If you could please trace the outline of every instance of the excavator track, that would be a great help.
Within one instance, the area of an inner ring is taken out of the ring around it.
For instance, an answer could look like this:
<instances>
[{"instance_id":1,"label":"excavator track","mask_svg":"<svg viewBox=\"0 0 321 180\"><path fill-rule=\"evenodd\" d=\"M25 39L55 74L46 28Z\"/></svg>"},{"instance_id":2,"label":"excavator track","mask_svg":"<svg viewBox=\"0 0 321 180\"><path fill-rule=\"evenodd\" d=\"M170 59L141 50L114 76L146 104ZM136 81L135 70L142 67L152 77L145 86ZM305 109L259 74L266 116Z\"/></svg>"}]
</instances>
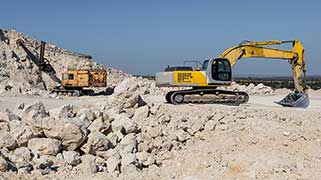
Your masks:
<instances>
[{"instance_id":1,"label":"excavator track","mask_svg":"<svg viewBox=\"0 0 321 180\"><path fill-rule=\"evenodd\" d=\"M245 92L239 91L234 91L215 89L189 89L191 90L186 90L172 91L168 92L165 97L167 102L169 103L176 104L191 103L206 104L218 104L233 105L237 106L241 104L247 103L249 99L249 95Z\"/></svg>"}]
</instances>

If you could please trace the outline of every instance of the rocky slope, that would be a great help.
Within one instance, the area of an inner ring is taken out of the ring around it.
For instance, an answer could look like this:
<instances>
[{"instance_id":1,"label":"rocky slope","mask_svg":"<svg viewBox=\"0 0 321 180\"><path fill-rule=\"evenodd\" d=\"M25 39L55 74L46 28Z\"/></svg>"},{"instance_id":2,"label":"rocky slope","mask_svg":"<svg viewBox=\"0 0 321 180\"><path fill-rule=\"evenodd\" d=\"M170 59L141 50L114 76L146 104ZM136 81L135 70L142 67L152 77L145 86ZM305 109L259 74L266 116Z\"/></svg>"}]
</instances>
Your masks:
<instances>
[{"instance_id":1,"label":"rocky slope","mask_svg":"<svg viewBox=\"0 0 321 180\"><path fill-rule=\"evenodd\" d=\"M40 49L40 42L13 30L4 30L0 29L0 83L1 81L0 92L1 95L23 95L27 94L36 95L43 95L47 94L43 89L43 85L37 83L37 74L39 71L37 66L32 61L28 59L24 50L16 44L17 39L22 39L29 50L38 56ZM76 53L60 48L53 44L47 42L45 52L45 57L57 72L57 76L61 78L61 74L69 68L74 69L98 69L105 68L104 66L96 63L87 56ZM56 84L43 72L43 78L49 88L54 86ZM120 78L124 76L121 71L115 70L109 68L107 72L114 72L111 74L118 74L114 78Z\"/></svg>"}]
</instances>

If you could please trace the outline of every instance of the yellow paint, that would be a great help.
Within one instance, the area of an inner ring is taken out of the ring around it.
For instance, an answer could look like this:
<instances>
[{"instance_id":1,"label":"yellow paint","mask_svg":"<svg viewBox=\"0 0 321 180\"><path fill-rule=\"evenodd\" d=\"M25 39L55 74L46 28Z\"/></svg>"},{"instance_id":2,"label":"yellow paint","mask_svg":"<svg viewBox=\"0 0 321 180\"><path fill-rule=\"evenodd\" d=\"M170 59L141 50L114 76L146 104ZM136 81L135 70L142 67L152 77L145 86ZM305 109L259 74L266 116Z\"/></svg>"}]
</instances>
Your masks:
<instances>
[{"instance_id":1,"label":"yellow paint","mask_svg":"<svg viewBox=\"0 0 321 180\"><path fill-rule=\"evenodd\" d=\"M106 71L102 70L93 71L85 70L68 70L68 71L64 73L68 76L74 77L72 78L67 78L69 79L62 78L62 85L65 87L88 87L92 86L97 87L105 87L106 85Z\"/></svg>"},{"instance_id":2,"label":"yellow paint","mask_svg":"<svg viewBox=\"0 0 321 180\"><path fill-rule=\"evenodd\" d=\"M219 57L228 59L233 67L239 59L246 58L262 58L275 59L292 60L292 69L294 82L295 86L295 90L299 92L303 92L307 90L305 83L301 78L302 74L306 71L306 66L304 60L304 48L299 40L289 41L283 41L273 40L275 41L252 42L245 43L237 46L232 47L223 52ZM272 45L279 45L285 43L292 43L292 50L286 50L270 48L263 46Z\"/></svg>"},{"instance_id":3,"label":"yellow paint","mask_svg":"<svg viewBox=\"0 0 321 180\"><path fill-rule=\"evenodd\" d=\"M199 86L207 86L207 82L206 75L205 75L200 71L174 71L174 83L175 85L184 84L197 84Z\"/></svg>"}]
</instances>

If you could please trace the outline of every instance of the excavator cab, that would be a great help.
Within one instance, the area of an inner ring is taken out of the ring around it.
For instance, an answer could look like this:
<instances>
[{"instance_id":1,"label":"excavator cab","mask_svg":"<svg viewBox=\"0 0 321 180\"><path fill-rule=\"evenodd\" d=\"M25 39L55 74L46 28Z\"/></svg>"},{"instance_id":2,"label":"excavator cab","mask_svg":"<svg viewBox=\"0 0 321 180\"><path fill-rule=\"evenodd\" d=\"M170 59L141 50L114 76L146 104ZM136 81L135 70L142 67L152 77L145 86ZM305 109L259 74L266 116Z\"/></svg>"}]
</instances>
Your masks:
<instances>
[{"instance_id":1,"label":"excavator cab","mask_svg":"<svg viewBox=\"0 0 321 180\"><path fill-rule=\"evenodd\" d=\"M231 67L230 62L226 59L221 58L217 58L212 61L211 69L212 73L212 78L217 81L231 81Z\"/></svg>"},{"instance_id":2,"label":"excavator cab","mask_svg":"<svg viewBox=\"0 0 321 180\"><path fill-rule=\"evenodd\" d=\"M209 85L215 85L226 84L231 83L232 79L232 74L230 61L228 59L224 58L217 58L213 59L204 61L203 65L203 69L206 69L208 80Z\"/></svg>"}]
</instances>

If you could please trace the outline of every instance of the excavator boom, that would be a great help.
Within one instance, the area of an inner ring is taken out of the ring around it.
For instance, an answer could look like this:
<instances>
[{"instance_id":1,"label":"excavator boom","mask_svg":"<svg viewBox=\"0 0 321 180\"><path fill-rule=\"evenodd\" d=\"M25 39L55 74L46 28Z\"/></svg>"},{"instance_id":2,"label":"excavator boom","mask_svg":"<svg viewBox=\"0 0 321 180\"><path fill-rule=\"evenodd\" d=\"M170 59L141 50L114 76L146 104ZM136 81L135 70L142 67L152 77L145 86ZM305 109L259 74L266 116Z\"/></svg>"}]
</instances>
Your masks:
<instances>
[{"instance_id":1,"label":"excavator boom","mask_svg":"<svg viewBox=\"0 0 321 180\"><path fill-rule=\"evenodd\" d=\"M239 59L246 58L257 58L280 59L287 60L291 64L293 80L294 80L295 92L291 93L280 101L275 103L285 106L292 107L305 107L309 106L309 99L306 93L308 88L307 88L305 80L306 65L304 59L304 50L303 46L299 40L287 41L283 41L273 40L275 41L256 42L246 41L237 46L232 47L223 52L219 57L228 59L232 67L236 64ZM272 45L280 45L286 43L292 43L292 50L284 50L267 47L265 46Z\"/></svg>"},{"instance_id":2,"label":"excavator boom","mask_svg":"<svg viewBox=\"0 0 321 180\"><path fill-rule=\"evenodd\" d=\"M221 58L225 58L229 60L232 67L236 64L239 59L246 58L260 58L277 59L281 59L289 61L291 63L295 88L295 92L300 93L304 93L307 89L304 79L301 78L303 74L305 77L306 67L304 60L304 49L302 45L299 40L289 41L280 41L274 40L276 41L256 42L249 42L243 43L237 46L232 47L223 52L219 57ZM271 45L280 45L287 43L292 43L292 51L288 50L284 50L266 47L264 46Z\"/></svg>"},{"instance_id":3,"label":"excavator boom","mask_svg":"<svg viewBox=\"0 0 321 180\"><path fill-rule=\"evenodd\" d=\"M27 56L32 62L36 64L41 72L40 72L40 76L42 71L43 72L47 73L51 79L58 84L61 84L61 80L57 77L55 69L53 68L51 64L47 63L46 62L44 56L45 48L45 44L47 44L43 41L41 41L40 52L40 56L38 57L31 52L26 46L23 40L19 39L16 42L18 46L22 47L22 49L26 52Z\"/></svg>"}]
</instances>

